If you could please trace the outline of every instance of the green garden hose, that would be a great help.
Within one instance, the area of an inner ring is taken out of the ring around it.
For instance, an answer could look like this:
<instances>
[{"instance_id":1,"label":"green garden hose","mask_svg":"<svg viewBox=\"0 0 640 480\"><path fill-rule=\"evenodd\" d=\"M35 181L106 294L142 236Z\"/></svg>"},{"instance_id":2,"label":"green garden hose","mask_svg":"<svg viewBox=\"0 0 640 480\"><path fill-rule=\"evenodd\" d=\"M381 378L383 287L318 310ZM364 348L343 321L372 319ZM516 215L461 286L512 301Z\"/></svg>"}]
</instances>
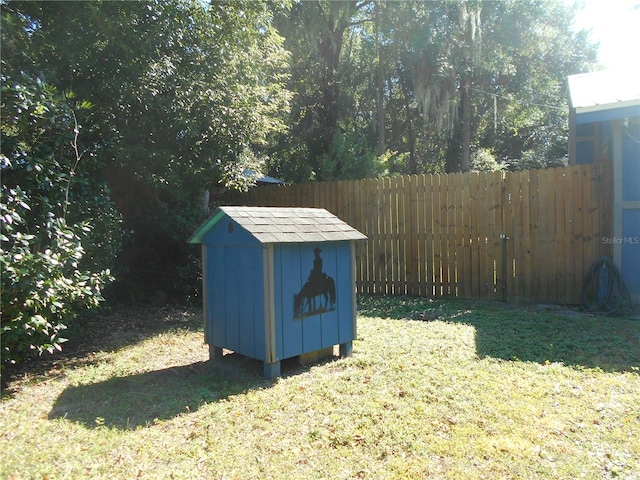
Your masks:
<instances>
[{"instance_id":1,"label":"green garden hose","mask_svg":"<svg viewBox=\"0 0 640 480\"><path fill-rule=\"evenodd\" d=\"M592 265L585 279L583 287L583 304L588 311L600 311L608 314L627 315L633 313L633 309L629 293L615 264L607 257L602 257Z\"/></svg>"}]
</instances>

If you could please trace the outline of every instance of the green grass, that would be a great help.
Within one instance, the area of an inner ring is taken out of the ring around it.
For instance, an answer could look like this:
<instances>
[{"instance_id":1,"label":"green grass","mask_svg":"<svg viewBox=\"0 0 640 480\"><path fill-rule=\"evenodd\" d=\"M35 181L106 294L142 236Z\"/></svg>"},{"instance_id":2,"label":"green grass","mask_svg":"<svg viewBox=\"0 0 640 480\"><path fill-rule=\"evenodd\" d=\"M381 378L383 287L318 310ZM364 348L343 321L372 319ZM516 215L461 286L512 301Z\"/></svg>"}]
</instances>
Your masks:
<instances>
[{"instance_id":1,"label":"green grass","mask_svg":"<svg viewBox=\"0 0 640 480\"><path fill-rule=\"evenodd\" d=\"M12 390L3 397L0 416L0 478L70 478L299 479L534 478L563 479L640 478L640 323L625 319L587 316L566 311L550 312L484 302L365 297L359 300L358 338L351 358L329 360L303 368L293 361L283 362L283 377L273 383L263 379L261 363L232 354L208 364L197 312L158 311L123 321L124 311L90 321L102 335L75 343L79 353L34 366L10 385ZM417 310L438 317L433 321L410 321Z\"/></svg>"}]
</instances>

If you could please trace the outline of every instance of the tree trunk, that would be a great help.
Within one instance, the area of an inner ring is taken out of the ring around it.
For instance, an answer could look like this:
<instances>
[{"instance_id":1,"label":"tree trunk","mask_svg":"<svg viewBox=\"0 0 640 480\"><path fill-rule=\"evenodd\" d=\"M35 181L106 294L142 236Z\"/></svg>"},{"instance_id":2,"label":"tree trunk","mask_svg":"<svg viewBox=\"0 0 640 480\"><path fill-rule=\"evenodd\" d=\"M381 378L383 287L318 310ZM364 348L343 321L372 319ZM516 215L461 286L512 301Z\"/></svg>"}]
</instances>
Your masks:
<instances>
[{"instance_id":1,"label":"tree trunk","mask_svg":"<svg viewBox=\"0 0 640 480\"><path fill-rule=\"evenodd\" d=\"M317 109L317 115L319 134L313 141L314 145L310 150L313 157L313 161L317 166L316 171L318 181L331 180L330 176L324 179L322 164L323 158L330 149L330 145L337 130L338 116L339 83L337 78L340 54L342 49L345 26L334 24L334 19L330 18L326 26L326 30L321 34L318 40L318 49L325 65L321 88L321 99Z\"/></svg>"},{"instance_id":2,"label":"tree trunk","mask_svg":"<svg viewBox=\"0 0 640 480\"><path fill-rule=\"evenodd\" d=\"M200 203L200 207L202 211L205 215L210 213L210 209L209 205L210 199L210 190L207 188L203 188L201 192Z\"/></svg>"},{"instance_id":3,"label":"tree trunk","mask_svg":"<svg viewBox=\"0 0 640 480\"><path fill-rule=\"evenodd\" d=\"M410 155L409 160L409 174L417 174L417 161L415 153L415 141L413 129L413 122L411 117L410 100L410 95L405 89L405 96L404 94L405 104L405 108L407 123L408 145Z\"/></svg>"},{"instance_id":4,"label":"tree trunk","mask_svg":"<svg viewBox=\"0 0 640 480\"><path fill-rule=\"evenodd\" d=\"M376 2L376 14L375 18L376 22L376 40L378 57L377 88L377 104L378 116L377 120L378 140L378 155L383 155L386 150L385 127L384 96L384 84L385 80L384 75L383 50L380 40L380 19L382 7L382 2Z\"/></svg>"},{"instance_id":5,"label":"tree trunk","mask_svg":"<svg viewBox=\"0 0 640 480\"><path fill-rule=\"evenodd\" d=\"M470 154L471 132L471 106L470 85L470 81L467 76L464 80L464 84L462 88L461 95L462 121L462 152L460 164L460 169L463 173L470 169Z\"/></svg>"}]
</instances>

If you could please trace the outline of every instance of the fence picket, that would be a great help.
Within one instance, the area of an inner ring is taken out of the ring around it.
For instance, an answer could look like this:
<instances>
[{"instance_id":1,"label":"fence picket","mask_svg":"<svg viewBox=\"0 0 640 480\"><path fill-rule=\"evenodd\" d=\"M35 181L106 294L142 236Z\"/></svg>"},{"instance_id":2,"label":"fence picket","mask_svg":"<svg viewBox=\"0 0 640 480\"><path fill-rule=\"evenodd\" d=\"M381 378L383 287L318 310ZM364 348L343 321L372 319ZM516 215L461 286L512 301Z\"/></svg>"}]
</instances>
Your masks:
<instances>
[{"instance_id":1,"label":"fence picket","mask_svg":"<svg viewBox=\"0 0 640 480\"><path fill-rule=\"evenodd\" d=\"M464 209L463 203L463 179L464 177L462 173L456 173L454 177L453 202L453 216L450 228L452 232L452 243L455 247L455 254L456 260L454 273L455 283L455 288L454 292L455 296L463 296L463 286L464 245L463 230L464 221L463 218Z\"/></svg>"},{"instance_id":2,"label":"fence picket","mask_svg":"<svg viewBox=\"0 0 640 480\"><path fill-rule=\"evenodd\" d=\"M534 301L533 297L532 286L533 277L532 270L533 266L532 259L532 245L531 240L532 226L531 211L530 207L531 203L531 178L529 170L520 172L521 202L520 214L521 220L521 237L514 248L519 248L520 254L517 256L520 260L520 270L519 280L522 284L522 300L529 303Z\"/></svg>"},{"instance_id":3,"label":"fence picket","mask_svg":"<svg viewBox=\"0 0 640 480\"><path fill-rule=\"evenodd\" d=\"M398 290L401 278L400 269L401 260L400 246L398 238L401 227L401 222L398 213L401 194L397 184L400 177L394 176L389 179L388 192L389 197L390 209L388 228L388 233L389 243L391 247L391 278L389 282L391 288L390 293L394 295L401 294Z\"/></svg>"},{"instance_id":4,"label":"fence picket","mask_svg":"<svg viewBox=\"0 0 640 480\"><path fill-rule=\"evenodd\" d=\"M473 177L469 174L462 174L462 194L461 198L462 218L460 228L459 237L463 243L463 255L461 272L462 278L462 290L461 295L467 297L472 297L472 291L471 242L471 225L472 221L471 200L471 180Z\"/></svg>"},{"instance_id":5,"label":"fence picket","mask_svg":"<svg viewBox=\"0 0 640 480\"><path fill-rule=\"evenodd\" d=\"M514 265L515 261L514 242L516 226L515 227L516 217L515 212L519 197L519 177L516 172L506 172L504 178L504 183L502 203L503 205L503 219L502 223L504 236L502 240L503 246L502 258L503 268L503 282L501 296L501 300L506 301L510 294L516 299Z\"/></svg>"},{"instance_id":6,"label":"fence picket","mask_svg":"<svg viewBox=\"0 0 640 480\"><path fill-rule=\"evenodd\" d=\"M583 187L582 192L583 194L581 203L582 207L583 229L583 249L582 268L576 271L578 281L574 281L574 285L575 291L580 291L582 287L582 280L588 271L591 265L597 260L596 251L597 244L594 237L598 237L597 228L597 224L594 213L596 208L592 206L592 194L593 178L591 165L586 165L582 170L582 183Z\"/></svg>"},{"instance_id":7,"label":"fence picket","mask_svg":"<svg viewBox=\"0 0 640 480\"><path fill-rule=\"evenodd\" d=\"M425 210L425 200L426 190L425 175L418 175L416 179L416 216L415 220L416 224L416 251L418 295L423 296L427 296L426 285L426 233Z\"/></svg>"},{"instance_id":8,"label":"fence picket","mask_svg":"<svg viewBox=\"0 0 640 480\"><path fill-rule=\"evenodd\" d=\"M446 208L442 211L446 216L446 226L445 235L443 235L443 239L446 243L444 247L447 252L446 274L447 282L446 293L449 297L457 295L456 290L457 285L456 272L457 251L456 247L455 230L455 174L451 173L447 175Z\"/></svg>"},{"instance_id":9,"label":"fence picket","mask_svg":"<svg viewBox=\"0 0 640 480\"><path fill-rule=\"evenodd\" d=\"M574 288L572 289L574 293L581 288L580 282L584 277L584 271L583 262L585 241L584 243L583 214L584 210L582 202L584 197L582 193L584 176L582 175L585 170L584 167L575 166L570 168L573 182L572 198L572 210L573 220L572 225L573 229L572 236L572 258L573 266L572 273L574 274L573 281Z\"/></svg>"},{"instance_id":10,"label":"fence picket","mask_svg":"<svg viewBox=\"0 0 640 480\"><path fill-rule=\"evenodd\" d=\"M439 233L440 255L440 294L444 296L449 296L449 273L448 268L450 252L448 246L447 230L448 222L447 216L448 206L448 186L449 174L440 174L439 217Z\"/></svg>"},{"instance_id":11,"label":"fence picket","mask_svg":"<svg viewBox=\"0 0 640 480\"><path fill-rule=\"evenodd\" d=\"M566 304L571 292L567 289L569 285L569 277L565 267L569 254L565 240L566 236L565 228L566 222L564 205L567 191L565 181L565 174L563 168L558 168L553 170L556 178L555 182L554 201L555 217L554 234L558 251L556 263L563 266L557 273L556 294L556 298L563 298Z\"/></svg>"},{"instance_id":12,"label":"fence picket","mask_svg":"<svg viewBox=\"0 0 640 480\"><path fill-rule=\"evenodd\" d=\"M368 242L368 256L367 260L369 291L368 293L373 294L378 293L376 290L377 256L379 247L378 210L379 212L377 189L378 180L374 179L370 179L366 181L366 198L369 199L367 203L366 223L370 238Z\"/></svg>"},{"instance_id":13,"label":"fence picket","mask_svg":"<svg viewBox=\"0 0 640 480\"><path fill-rule=\"evenodd\" d=\"M433 200L432 205L432 222L431 226L432 230L432 255L433 269L432 278L434 289L433 295L438 297L442 295L442 256L440 236L441 230L441 183L443 175L437 174L432 177Z\"/></svg>"},{"instance_id":14,"label":"fence picket","mask_svg":"<svg viewBox=\"0 0 640 480\"><path fill-rule=\"evenodd\" d=\"M418 251L418 220L417 216L418 204L418 179L417 175L412 175L407 178L404 190L405 194L405 207L407 210L407 222L406 227L407 247L406 270L407 284L406 293L410 295L419 295L419 289L418 284L419 280Z\"/></svg>"},{"instance_id":15,"label":"fence picket","mask_svg":"<svg viewBox=\"0 0 640 480\"><path fill-rule=\"evenodd\" d=\"M531 258L531 274L530 283L531 287L532 301L541 301L540 288L540 278L545 264L541 260L542 247L539 240L539 225L540 215L538 201L538 183L539 177L538 172L530 172L529 191L529 208L530 216L529 233L532 257Z\"/></svg>"},{"instance_id":16,"label":"fence picket","mask_svg":"<svg viewBox=\"0 0 640 480\"><path fill-rule=\"evenodd\" d=\"M545 302L554 297L557 290L557 270L554 268L558 258L558 250L556 247L555 238L553 230L556 220L556 208L554 208L554 199L555 183L554 169L545 169L540 171L539 188L539 210L545 212L545 221L539 222L541 241L548 254L540 257L544 264L544 274L541 280L541 291Z\"/></svg>"},{"instance_id":17,"label":"fence picket","mask_svg":"<svg viewBox=\"0 0 640 480\"><path fill-rule=\"evenodd\" d=\"M494 299L501 299L502 295L503 278L502 263L502 251L504 244L501 236L504 232L503 223L502 203L503 191L503 172L497 171L487 173L488 180L487 193L489 212L489 219L487 231L487 275L493 272L489 286L489 298Z\"/></svg>"},{"instance_id":18,"label":"fence picket","mask_svg":"<svg viewBox=\"0 0 640 480\"><path fill-rule=\"evenodd\" d=\"M480 195L480 175L477 171L469 173L470 179L470 211L471 209L470 220L469 240L470 248L470 258L471 298L480 298L480 269L479 257L480 253L479 244L479 239L480 235L478 229L481 214Z\"/></svg>"},{"instance_id":19,"label":"fence picket","mask_svg":"<svg viewBox=\"0 0 640 480\"><path fill-rule=\"evenodd\" d=\"M434 206L437 193L437 184L435 175L429 175L425 177L425 214L424 218L425 226L425 251L426 273L425 279L427 296L435 296L435 256L434 247L435 243L434 226Z\"/></svg>"}]
</instances>

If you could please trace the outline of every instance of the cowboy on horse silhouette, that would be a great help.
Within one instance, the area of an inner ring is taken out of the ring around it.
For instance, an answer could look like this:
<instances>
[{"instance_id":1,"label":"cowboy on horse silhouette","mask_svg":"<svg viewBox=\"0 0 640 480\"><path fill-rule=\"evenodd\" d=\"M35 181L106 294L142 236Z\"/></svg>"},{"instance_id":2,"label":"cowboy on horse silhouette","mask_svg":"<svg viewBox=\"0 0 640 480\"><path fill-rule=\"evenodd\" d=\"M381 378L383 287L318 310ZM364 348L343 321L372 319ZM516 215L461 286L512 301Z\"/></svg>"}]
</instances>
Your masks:
<instances>
[{"instance_id":1,"label":"cowboy on horse silhouette","mask_svg":"<svg viewBox=\"0 0 640 480\"><path fill-rule=\"evenodd\" d=\"M310 272L308 279L298 294L294 294L294 318L300 318L332 310L335 308L335 301L336 297L334 280L323 272L322 258L320 257L321 249L317 246L314 250L314 255L313 268ZM324 304L321 297L318 307L316 305L316 296L324 297Z\"/></svg>"}]
</instances>

